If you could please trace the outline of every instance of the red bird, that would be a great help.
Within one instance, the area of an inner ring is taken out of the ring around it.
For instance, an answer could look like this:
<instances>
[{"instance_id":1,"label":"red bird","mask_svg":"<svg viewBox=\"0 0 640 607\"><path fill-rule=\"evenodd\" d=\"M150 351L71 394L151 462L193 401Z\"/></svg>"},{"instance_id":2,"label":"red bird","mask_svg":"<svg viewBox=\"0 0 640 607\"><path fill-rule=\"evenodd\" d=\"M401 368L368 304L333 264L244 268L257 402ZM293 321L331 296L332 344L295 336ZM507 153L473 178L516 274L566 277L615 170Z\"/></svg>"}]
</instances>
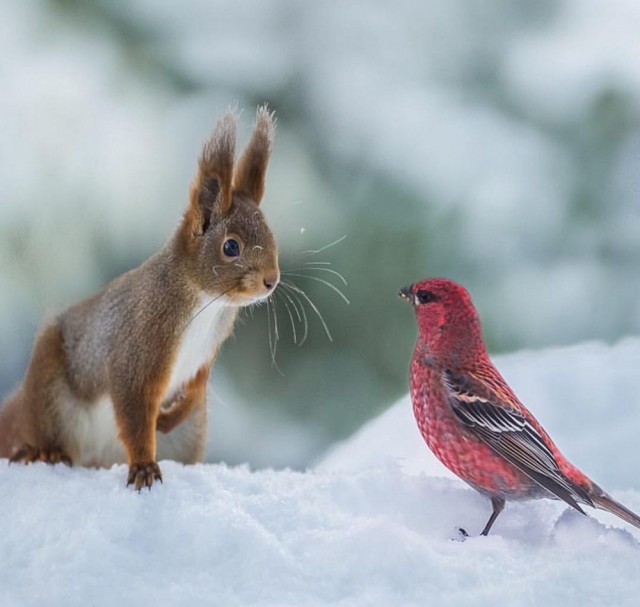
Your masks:
<instances>
[{"instance_id":1,"label":"red bird","mask_svg":"<svg viewBox=\"0 0 640 607\"><path fill-rule=\"evenodd\" d=\"M443 464L472 487L492 500L493 511L481 534L486 536L508 500L544 498L561 499L583 514L582 504L609 511L640 529L640 517L613 499L564 457L536 419L519 400L489 359L483 340L479 318L469 295L465 288L449 280L432 277L401 289L400 295L414 305L419 333L410 368L410 387L414 413L421 433L428 446Z\"/></svg>"}]
</instances>

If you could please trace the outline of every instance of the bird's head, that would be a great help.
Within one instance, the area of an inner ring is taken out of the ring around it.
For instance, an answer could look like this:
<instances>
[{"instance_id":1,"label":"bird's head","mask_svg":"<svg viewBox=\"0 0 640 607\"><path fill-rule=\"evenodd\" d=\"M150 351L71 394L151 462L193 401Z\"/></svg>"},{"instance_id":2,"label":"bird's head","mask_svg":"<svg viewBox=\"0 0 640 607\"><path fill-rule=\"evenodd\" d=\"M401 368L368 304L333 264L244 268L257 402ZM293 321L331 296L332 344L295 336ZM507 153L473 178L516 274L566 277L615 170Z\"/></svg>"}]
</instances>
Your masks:
<instances>
[{"instance_id":1,"label":"bird's head","mask_svg":"<svg viewBox=\"0 0 640 607\"><path fill-rule=\"evenodd\" d=\"M416 315L419 335L418 345L430 359L452 364L464 362L467 358L471 359L485 353L479 318L468 291L460 285L450 280L441 278L428 278L402 288L399 292L400 296L413 305Z\"/></svg>"}]
</instances>

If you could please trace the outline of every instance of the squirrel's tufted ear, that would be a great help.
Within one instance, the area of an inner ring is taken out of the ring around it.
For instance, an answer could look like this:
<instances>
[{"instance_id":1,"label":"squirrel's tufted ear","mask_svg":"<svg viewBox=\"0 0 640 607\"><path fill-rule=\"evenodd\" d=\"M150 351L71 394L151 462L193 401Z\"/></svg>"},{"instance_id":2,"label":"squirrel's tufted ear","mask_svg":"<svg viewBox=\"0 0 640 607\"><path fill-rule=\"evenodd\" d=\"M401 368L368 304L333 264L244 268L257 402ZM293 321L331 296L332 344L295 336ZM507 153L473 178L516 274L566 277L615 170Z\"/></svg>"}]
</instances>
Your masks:
<instances>
[{"instance_id":1,"label":"squirrel's tufted ear","mask_svg":"<svg viewBox=\"0 0 640 607\"><path fill-rule=\"evenodd\" d=\"M274 112L270 112L266 104L257 109L256 123L250 140L236 166L233 179L233 191L244 194L259 204L263 196L265 188L265 178L267 166L271 152L275 128Z\"/></svg>"},{"instance_id":2,"label":"squirrel's tufted ear","mask_svg":"<svg viewBox=\"0 0 640 607\"><path fill-rule=\"evenodd\" d=\"M205 232L211 222L211 218L215 206L223 215L229 211L232 201L232 190L233 168L235 156L236 124L236 114L235 110L230 110L219 119L213 134L209 140L205 143L200 157L198 171L191 185L190 192L190 204L186 217L191 225L193 234L201 234Z\"/></svg>"}]
</instances>

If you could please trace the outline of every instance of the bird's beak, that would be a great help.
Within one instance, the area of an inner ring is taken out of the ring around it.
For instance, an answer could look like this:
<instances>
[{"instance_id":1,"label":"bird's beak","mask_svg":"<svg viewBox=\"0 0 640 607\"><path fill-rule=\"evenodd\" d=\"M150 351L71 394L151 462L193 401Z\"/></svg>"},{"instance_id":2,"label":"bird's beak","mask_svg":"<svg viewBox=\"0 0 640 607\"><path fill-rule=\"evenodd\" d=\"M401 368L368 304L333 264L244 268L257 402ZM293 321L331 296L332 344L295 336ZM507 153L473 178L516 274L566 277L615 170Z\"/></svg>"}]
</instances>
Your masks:
<instances>
[{"instance_id":1,"label":"bird's beak","mask_svg":"<svg viewBox=\"0 0 640 607\"><path fill-rule=\"evenodd\" d=\"M413 285L407 285L399 290L398 295L405 300L415 306L415 298L413 293L411 289Z\"/></svg>"}]
</instances>

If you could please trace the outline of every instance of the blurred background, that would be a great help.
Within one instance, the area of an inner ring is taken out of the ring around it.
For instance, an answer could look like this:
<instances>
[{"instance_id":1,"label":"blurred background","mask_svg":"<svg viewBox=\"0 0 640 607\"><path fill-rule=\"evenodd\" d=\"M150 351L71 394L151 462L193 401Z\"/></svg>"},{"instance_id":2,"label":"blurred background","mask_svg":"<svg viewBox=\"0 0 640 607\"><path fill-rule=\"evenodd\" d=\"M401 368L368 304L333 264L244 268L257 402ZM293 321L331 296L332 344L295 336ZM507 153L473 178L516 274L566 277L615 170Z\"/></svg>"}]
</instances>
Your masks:
<instances>
[{"instance_id":1,"label":"blurred background","mask_svg":"<svg viewBox=\"0 0 640 607\"><path fill-rule=\"evenodd\" d=\"M413 313L396 295L400 286L429 275L447 276L466 284L478 304L491 353L599 340L611 341L640 332L640 5L633 0L499 0L474 4L460 0L349 0L345 2L280 0L155 2L151 1L3 0L0 11L0 394L7 394L24 372L35 332L43 320L152 254L171 234L181 215L201 145L221 112L236 102L241 109L241 143L247 140L257 103L268 102L278 117L278 130L263 207L280 245L282 266L306 293L326 322L332 342L312 306L305 301L309 333L301 346L304 328L281 294L277 301L279 343L274 357L275 328L265 305L246 314L215 365L211 385L210 461L247 462L252 466L304 467L407 391L407 368L415 338ZM316 279L325 279L344 292L350 306L332 289Z\"/></svg>"}]
</instances>

